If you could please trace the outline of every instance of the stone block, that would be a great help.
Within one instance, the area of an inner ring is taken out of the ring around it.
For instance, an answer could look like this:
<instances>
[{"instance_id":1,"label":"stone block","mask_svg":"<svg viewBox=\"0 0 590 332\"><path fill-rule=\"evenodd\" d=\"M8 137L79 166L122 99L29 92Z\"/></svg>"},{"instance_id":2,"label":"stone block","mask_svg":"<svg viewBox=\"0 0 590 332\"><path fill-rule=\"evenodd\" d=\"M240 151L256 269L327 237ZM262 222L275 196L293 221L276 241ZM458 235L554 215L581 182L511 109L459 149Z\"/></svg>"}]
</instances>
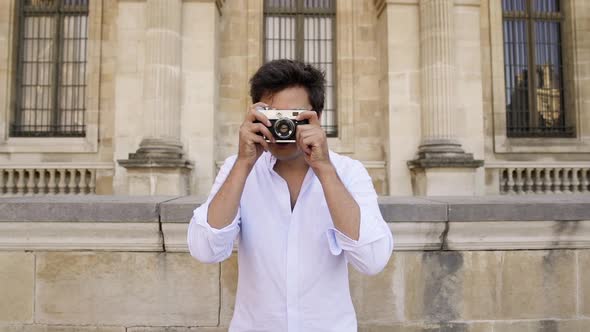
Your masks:
<instances>
[{"instance_id":1,"label":"stone block","mask_svg":"<svg viewBox=\"0 0 590 332\"><path fill-rule=\"evenodd\" d=\"M498 279L500 275L502 258L502 252L490 251L473 251L463 253L464 270L463 268L463 309L461 314L461 318L467 320L489 320L498 317L499 306L501 302L497 289L498 285Z\"/></svg>"},{"instance_id":2,"label":"stone block","mask_svg":"<svg viewBox=\"0 0 590 332\"><path fill-rule=\"evenodd\" d=\"M452 250L494 250L531 249L590 248L590 220L574 221L519 221L510 220L506 221L485 221L463 222L449 222L445 248Z\"/></svg>"},{"instance_id":3,"label":"stone block","mask_svg":"<svg viewBox=\"0 0 590 332\"><path fill-rule=\"evenodd\" d=\"M186 195L189 191L188 181L190 176L190 169L186 167L171 168L155 167L135 167L131 165L127 167L127 180L128 178L127 192L131 195L165 195L169 196L178 195Z\"/></svg>"},{"instance_id":4,"label":"stone block","mask_svg":"<svg viewBox=\"0 0 590 332\"><path fill-rule=\"evenodd\" d=\"M0 323L13 322L31 322L33 318L34 278L34 257L32 253L14 252L0 252Z\"/></svg>"},{"instance_id":5,"label":"stone block","mask_svg":"<svg viewBox=\"0 0 590 332\"><path fill-rule=\"evenodd\" d=\"M578 252L578 260L577 264L578 268L578 277L580 289L578 291L578 301L580 304L580 314L587 317L590 317L590 250L582 250Z\"/></svg>"},{"instance_id":6,"label":"stone block","mask_svg":"<svg viewBox=\"0 0 590 332\"><path fill-rule=\"evenodd\" d=\"M586 319L574 320L556 320L546 319L548 320L518 321L498 321L493 323L493 331L512 332L550 332L554 331L565 332L585 332L590 330L590 320Z\"/></svg>"},{"instance_id":7,"label":"stone block","mask_svg":"<svg viewBox=\"0 0 590 332\"><path fill-rule=\"evenodd\" d=\"M404 323L388 325L359 325L359 332L393 332L391 331L400 332L492 332L494 331L491 323L470 323L459 322L455 323Z\"/></svg>"},{"instance_id":8,"label":"stone block","mask_svg":"<svg viewBox=\"0 0 590 332\"><path fill-rule=\"evenodd\" d=\"M459 319L463 310L463 277L464 261L463 254L459 252L423 252L417 255L407 256L404 264L405 316L406 320L413 320L429 322L449 321Z\"/></svg>"},{"instance_id":9,"label":"stone block","mask_svg":"<svg viewBox=\"0 0 590 332\"><path fill-rule=\"evenodd\" d=\"M392 255L389 262L383 271L374 276L368 276L360 273L353 268L349 268L349 274L351 294L359 324L388 325L398 322L404 321L404 315L403 311L404 305L404 296L405 292L403 283L404 263L408 256L410 260L418 254L405 252Z\"/></svg>"},{"instance_id":10,"label":"stone block","mask_svg":"<svg viewBox=\"0 0 590 332\"><path fill-rule=\"evenodd\" d=\"M21 197L3 198L0 202L0 221L15 221L19 222L30 221L66 221L70 222L83 221L98 222L102 221L125 222L158 222L157 205L174 197L166 196L146 196L142 197L124 196L88 196L56 195L55 196Z\"/></svg>"},{"instance_id":11,"label":"stone block","mask_svg":"<svg viewBox=\"0 0 590 332\"><path fill-rule=\"evenodd\" d=\"M470 167L436 167L434 168L416 168L412 170L413 176L413 183L415 183L415 193L420 196L446 196L456 194L466 196L476 195L475 173L475 169Z\"/></svg>"},{"instance_id":12,"label":"stone block","mask_svg":"<svg viewBox=\"0 0 590 332\"><path fill-rule=\"evenodd\" d=\"M443 247L442 239L445 228L445 222L390 222L388 225L393 235L394 243L394 250L398 251L413 250L437 250Z\"/></svg>"},{"instance_id":13,"label":"stone block","mask_svg":"<svg viewBox=\"0 0 590 332\"><path fill-rule=\"evenodd\" d=\"M570 318L576 315L576 291L575 256L573 251L565 250L543 251L504 251L501 264L499 282L499 295L501 303L499 307L499 319L541 319L546 317L559 318Z\"/></svg>"},{"instance_id":14,"label":"stone block","mask_svg":"<svg viewBox=\"0 0 590 332\"><path fill-rule=\"evenodd\" d=\"M184 197L178 198L165 202L160 205L160 220L163 222L175 222L188 223L192 216L194 210L204 202L206 201L206 196L186 196Z\"/></svg>"},{"instance_id":15,"label":"stone block","mask_svg":"<svg viewBox=\"0 0 590 332\"><path fill-rule=\"evenodd\" d=\"M18 326L0 326L0 331L5 332L126 332L124 327L113 327L99 326L95 327L91 326L76 326L42 325L22 325Z\"/></svg>"},{"instance_id":16,"label":"stone block","mask_svg":"<svg viewBox=\"0 0 590 332\"><path fill-rule=\"evenodd\" d=\"M162 326L217 326L219 305L219 266L200 264L187 254L125 253L120 252L108 253L89 253L85 252L71 253L48 252L38 254L36 273L36 322L54 324Z\"/></svg>"},{"instance_id":17,"label":"stone block","mask_svg":"<svg viewBox=\"0 0 590 332\"><path fill-rule=\"evenodd\" d=\"M232 319L235 302L235 297L237 289L238 277L238 263L237 254L233 253L228 259L221 263L221 277L220 281L221 287L221 293L220 326L228 326Z\"/></svg>"},{"instance_id":18,"label":"stone block","mask_svg":"<svg viewBox=\"0 0 590 332\"><path fill-rule=\"evenodd\" d=\"M486 221L519 220L590 220L590 209L587 208L590 201L590 195L575 194L571 195L534 195L514 197L507 197L503 195L496 196L450 197L442 197L431 200L449 204L449 221L475 221L479 220Z\"/></svg>"},{"instance_id":19,"label":"stone block","mask_svg":"<svg viewBox=\"0 0 590 332\"><path fill-rule=\"evenodd\" d=\"M447 205L444 203L437 202L430 199L418 197L395 197L387 196L385 197L379 197L380 210L384 219L389 222L394 221L406 221L410 222L429 221L447 221Z\"/></svg>"},{"instance_id":20,"label":"stone block","mask_svg":"<svg viewBox=\"0 0 590 332\"><path fill-rule=\"evenodd\" d=\"M131 328L127 328L126 332L227 332L227 328L215 327L156 327L133 327Z\"/></svg>"}]
</instances>

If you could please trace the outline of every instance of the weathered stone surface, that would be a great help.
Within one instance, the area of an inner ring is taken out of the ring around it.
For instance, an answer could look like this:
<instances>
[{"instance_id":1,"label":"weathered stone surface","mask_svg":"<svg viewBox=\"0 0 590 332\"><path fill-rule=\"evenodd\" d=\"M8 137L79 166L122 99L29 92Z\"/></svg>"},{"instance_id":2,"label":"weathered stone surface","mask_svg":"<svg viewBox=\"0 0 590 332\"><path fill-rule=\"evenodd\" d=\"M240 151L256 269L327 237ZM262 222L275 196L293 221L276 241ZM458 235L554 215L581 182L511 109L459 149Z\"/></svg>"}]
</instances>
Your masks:
<instances>
[{"instance_id":1,"label":"weathered stone surface","mask_svg":"<svg viewBox=\"0 0 590 332\"><path fill-rule=\"evenodd\" d=\"M233 311L235 303L235 297L237 288L238 276L238 263L237 254L233 253L228 259L221 263L221 280L220 278L221 292L220 326L229 326L233 315Z\"/></svg>"},{"instance_id":2,"label":"weathered stone surface","mask_svg":"<svg viewBox=\"0 0 590 332\"><path fill-rule=\"evenodd\" d=\"M549 251L504 251L500 272L500 304L499 319L542 319L546 317L557 318L570 318L575 316L576 291L575 256L573 251L563 250L553 250Z\"/></svg>"},{"instance_id":3,"label":"weathered stone surface","mask_svg":"<svg viewBox=\"0 0 590 332\"><path fill-rule=\"evenodd\" d=\"M175 197L161 196L143 196L139 197L129 196L57 196L6 198L0 199L0 221L78 221L149 222L158 221L157 205Z\"/></svg>"},{"instance_id":4,"label":"weathered stone surface","mask_svg":"<svg viewBox=\"0 0 590 332\"><path fill-rule=\"evenodd\" d=\"M400 332L493 332L492 323L468 323L458 322L456 323L442 323L438 324L434 323L403 323L387 325L359 325L359 332L393 332L391 331Z\"/></svg>"},{"instance_id":5,"label":"weathered stone surface","mask_svg":"<svg viewBox=\"0 0 590 332\"><path fill-rule=\"evenodd\" d=\"M163 222L176 222L187 223L191 218L194 210L204 202L206 201L206 196L186 196L180 198L174 199L161 204L160 207L160 220Z\"/></svg>"},{"instance_id":6,"label":"weathered stone surface","mask_svg":"<svg viewBox=\"0 0 590 332\"><path fill-rule=\"evenodd\" d=\"M227 332L227 328L217 327L135 327L131 328L127 328L126 332Z\"/></svg>"},{"instance_id":7,"label":"weathered stone surface","mask_svg":"<svg viewBox=\"0 0 590 332\"><path fill-rule=\"evenodd\" d=\"M38 251L67 250L86 250L135 251L162 251L162 236L157 222L148 223L144 222L38 222L0 222L0 250L34 250Z\"/></svg>"},{"instance_id":8,"label":"weathered stone surface","mask_svg":"<svg viewBox=\"0 0 590 332\"><path fill-rule=\"evenodd\" d=\"M9 322L31 322L33 317L34 277L34 257L32 253L14 252L0 252L0 323Z\"/></svg>"},{"instance_id":9,"label":"weathered stone surface","mask_svg":"<svg viewBox=\"0 0 590 332\"><path fill-rule=\"evenodd\" d=\"M464 303L462 291L464 260L461 252L424 252L416 256L410 256L411 260L406 260L404 271L404 279L406 292L405 297L405 319L410 320L432 322L456 320L460 318Z\"/></svg>"},{"instance_id":10,"label":"weathered stone surface","mask_svg":"<svg viewBox=\"0 0 590 332\"><path fill-rule=\"evenodd\" d=\"M410 260L420 254L408 252L394 253L383 271L375 276L370 276L364 275L358 272L353 268L349 268L349 274L351 294L359 324L388 325L397 322L404 321L404 312L403 314L405 292L403 283L405 263L406 259Z\"/></svg>"},{"instance_id":11,"label":"weathered stone surface","mask_svg":"<svg viewBox=\"0 0 590 332\"><path fill-rule=\"evenodd\" d=\"M383 218L387 221L410 221L414 222L425 221L447 221L447 204L433 201L426 198L416 197L395 197L387 196L385 197L380 197L379 200L380 207Z\"/></svg>"},{"instance_id":12,"label":"weathered stone surface","mask_svg":"<svg viewBox=\"0 0 590 332\"><path fill-rule=\"evenodd\" d=\"M187 234L189 223L161 223L161 230L164 238L165 252L188 252Z\"/></svg>"},{"instance_id":13,"label":"weathered stone surface","mask_svg":"<svg viewBox=\"0 0 590 332\"><path fill-rule=\"evenodd\" d=\"M430 200L448 204L448 221L487 221L520 220L590 220L590 210L588 207L590 203L590 195L571 195L541 195L519 196L518 197L501 195L497 196L451 197L443 197L429 198Z\"/></svg>"},{"instance_id":14,"label":"weathered stone surface","mask_svg":"<svg viewBox=\"0 0 590 332\"><path fill-rule=\"evenodd\" d=\"M506 221L473 221L449 222L445 245L445 249L456 250L500 250L523 249L555 249L590 248L590 220L570 221L514 221L508 220Z\"/></svg>"},{"instance_id":15,"label":"weathered stone surface","mask_svg":"<svg viewBox=\"0 0 590 332\"><path fill-rule=\"evenodd\" d=\"M114 327L100 326L96 327L88 326L76 326L42 325L23 325L19 326L0 326L0 331L5 332L126 332L124 327Z\"/></svg>"},{"instance_id":16,"label":"weathered stone surface","mask_svg":"<svg viewBox=\"0 0 590 332\"><path fill-rule=\"evenodd\" d=\"M464 263L463 270L463 282L462 286L463 298L463 310L461 314L461 318L467 320L484 320L495 319L498 315L499 306L501 300L497 291L498 284L501 268L502 252L488 251L463 252L463 259Z\"/></svg>"},{"instance_id":17,"label":"weathered stone surface","mask_svg":"<svg viewBox=\"0 0 590 332\"><path fill-rule=\"evenodd\" d=\"M219 305L219 266L200 264L187 254L123 253L39 253L37 259L36 322L52 324L171 326L217 326Z\"/></svg>"},{"instance_id":18,"label":"weathered stone surface","mask_svg":"<svg viewBox=\"0 0 590 332\"><path fill-rule=\"evenodd\" d=\"M590 319L570 320L556 320L546 319L548 320L524 321L497 321L493 323L493 331L512 332L585 332L590 330Z\"/></svg>"},{"instance_id":19,"label":"weathered stone surface","mask_svg":"<svg viewBox=\"0 0 590 332\"><path fill-rule=\"evenodd\" d=\"M579 282L578 284L580 288L577 293L578 299L579 304L580 302L580 314L590 318L590 250L582 250L578 252L578 263L577 261L578 269L578 278Z\"/></svg>"},{"instance_id":20,"label":"weathered stone surface","mask_svg":"<svg viewBox=\"0 0 590 332\"><path fill-rule=\"evenodd\" d=\"M437 250L442 248L443 242L443 235L445 231L445 222L390 222L388 225L393 235L394 241L394 250L398 251L413 250Z\"/></svg>"}]
</instances>

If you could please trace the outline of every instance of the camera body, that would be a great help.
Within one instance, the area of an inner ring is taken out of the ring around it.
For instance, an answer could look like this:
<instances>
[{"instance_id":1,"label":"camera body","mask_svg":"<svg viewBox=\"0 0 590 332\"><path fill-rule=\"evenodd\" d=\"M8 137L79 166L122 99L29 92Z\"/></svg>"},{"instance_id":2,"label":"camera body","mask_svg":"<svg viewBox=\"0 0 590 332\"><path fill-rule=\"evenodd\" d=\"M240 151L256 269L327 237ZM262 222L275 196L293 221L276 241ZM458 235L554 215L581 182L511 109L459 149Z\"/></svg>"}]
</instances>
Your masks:
<instances>
[{"instance_id":1,"label":"camera body","mask_svg":"<svg viewBox=\"0 0 590 332\"><path fill-rule=\"evenodd\" d=\"M300 121L296 120L297 116L306 110L294 109L284 109L280 110L267 108L259 108L258 110L264 114L269 120L272 126L267 127L274 137L276 143L292 143L296 142L296 130L298 125L303 124L310 124L307 119ZM266 141L270 142L267 137Z\"/></svg>"}]
</instances>

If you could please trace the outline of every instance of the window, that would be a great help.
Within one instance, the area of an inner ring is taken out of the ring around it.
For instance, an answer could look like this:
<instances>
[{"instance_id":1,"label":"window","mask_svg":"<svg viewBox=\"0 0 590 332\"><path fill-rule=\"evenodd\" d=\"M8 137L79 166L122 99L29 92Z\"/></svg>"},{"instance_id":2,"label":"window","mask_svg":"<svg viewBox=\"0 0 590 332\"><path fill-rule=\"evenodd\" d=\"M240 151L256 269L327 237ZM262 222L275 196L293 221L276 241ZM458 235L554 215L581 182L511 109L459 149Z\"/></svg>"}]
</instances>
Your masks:
<instances>
[{"instance_id":1,"label":"window","mask_svg":"<svg viewBox=\"0 0 590 332\"><path fill-rule=\"evenodd\" d=\"M563 19L559 0L502 0L503 21L504 57L506 95L507 137L572 137L574 133L573 127L567 125L564 108L563 67L561 44L562 23Z\"/></svg>"},{"instance_id":2,"label":"window","mask_svg":"<svg viewBox=\"0 0 590 332\"><path fill-rule=\"evenodd\" d=\"M335 63L334 59L335 39L335 0L264 0L264 58L266 62L283 58L300 60L312 64L326 73L326 96L325 105L321 120L323 126L328 136L338 136L335 100Z\"/></svg>"},{"instance_id":3,"label":"window","mask_svg":"<svg viewBox=\"0 0 590 332\"><path fill-rule=\"evenodd\" d=\"M17 72L16 79L16 105L11 123L10 136L72 136L81 137L85 136L87 38L88 18L88 0L19 0L18 12L19 16Z\"/></svg>"}]
</instances>

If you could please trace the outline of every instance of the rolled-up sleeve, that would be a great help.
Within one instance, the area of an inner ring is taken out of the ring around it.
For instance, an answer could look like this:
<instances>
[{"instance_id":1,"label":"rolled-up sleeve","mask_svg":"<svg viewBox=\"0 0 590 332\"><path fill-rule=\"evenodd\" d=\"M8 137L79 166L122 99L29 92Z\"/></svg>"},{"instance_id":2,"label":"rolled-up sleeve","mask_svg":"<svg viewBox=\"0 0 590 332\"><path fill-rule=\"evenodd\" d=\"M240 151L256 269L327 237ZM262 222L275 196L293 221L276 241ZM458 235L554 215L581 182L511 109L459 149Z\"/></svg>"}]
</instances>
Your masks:
<instances>
[{"instance_id":1,"label":"rolled-up sleeve","mask_svg":"<svg viewBox=\"0 0 590 332\"><path fill-rule=\"evenodd\" d=\"M387 264L392 253L394 244L392 234L379 209L377 196L370 177L363 165L359 161L355 161L348 171L347 169L346 174L340 175L342 181L357 203L360 210L360 227L358 240L353 240L335 228L328 229L327 236L330 250L333 255L344 254L349 263L361 273L372 275L380 272Z\"/></svg>"},{"instance_id":2,"label":"rolled-up sleeve","mask_svg":"<svg viewBox=\"0 0 590 332\"><path fill-rule=\"evenodd\" d=\"M236 160L236 155L226 159L215 180L210 193L205 203L204 203L193 211L193 215L190 221L187 234L187 242L190 254L198 260L204 263L215 263L223 261L230 256L233 248L233 244L239 233L240 229L240 211L239 207L233 222L221 229L212 228L207 221L208 211L209 204L225 181L231 170Z\"/></svg>"}]
</instances>

